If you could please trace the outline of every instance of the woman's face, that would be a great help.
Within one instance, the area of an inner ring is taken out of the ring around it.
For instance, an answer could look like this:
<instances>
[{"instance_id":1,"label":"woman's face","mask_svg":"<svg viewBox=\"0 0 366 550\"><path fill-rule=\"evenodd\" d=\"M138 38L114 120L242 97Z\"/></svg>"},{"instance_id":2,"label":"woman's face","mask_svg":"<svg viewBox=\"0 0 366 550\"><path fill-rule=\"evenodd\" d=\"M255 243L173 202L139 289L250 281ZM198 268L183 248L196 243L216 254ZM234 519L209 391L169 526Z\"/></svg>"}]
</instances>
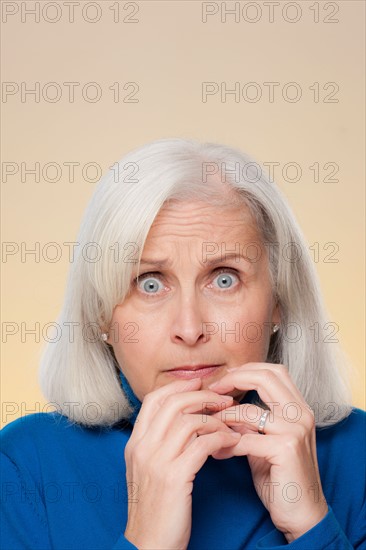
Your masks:
<instances>
[{"instance_id":1,"label":"woman's face","mask_svg":"<svg viewBox=\"0 0 366 550\"><path fill-rule=\"evenodd\" d=\"M267 251L247 209L214 207L202 201L167 205L160 211L151 227L143 250L139 280L131 284L130 292L123 302L115 307L109 331L109 339L120 367L141 402L148 393L179 378L201 376L203 389L223 376L228 368L251 362L265 362L267 355L272 324L279 321L279 313L272 296ZM220 365L215 368L198 371L194 374L179 372L174 374L168 370L181 366L194 366L198 365ZM234 390L230 395L240 399L245 392Z\"/></svg>"}]
</instances>

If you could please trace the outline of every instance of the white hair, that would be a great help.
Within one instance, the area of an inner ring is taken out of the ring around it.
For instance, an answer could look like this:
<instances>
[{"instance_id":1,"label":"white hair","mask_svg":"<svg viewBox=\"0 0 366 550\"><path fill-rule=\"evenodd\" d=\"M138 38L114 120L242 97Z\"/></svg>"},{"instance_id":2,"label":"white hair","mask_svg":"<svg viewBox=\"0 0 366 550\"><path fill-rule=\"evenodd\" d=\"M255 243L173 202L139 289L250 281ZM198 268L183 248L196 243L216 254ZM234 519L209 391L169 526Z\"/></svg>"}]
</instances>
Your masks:
<instances>
[{"instance_id":1,"label":"white hair","mask_svg":"<svg viewBox=\"0 0 366 550\"><path fill-rule=\"evenodd\" d=\"M237 205L249 208L269 253L269 262L273 291L280 308L281 321L280 330L271 337L267 361L284 365L309 406L314 410L317 427L330 426L352 413L351 394L347 370L349 366L334 341L329 341L331 327L322 300L316 272L301 231L282 193L253 159L238 150L215 143L200 143L194 140L173 138L155 141L128 153L99 182L86 210L77 240L79 244L70 270L64 305L58 321L61 328L72 327L73 331L63 330L60 338L46 345L40 365L39 380L43 393L69 421L91 426L111 426L124 419L128 419L132 411L119 379L119 368L112 348L99 338L104 327L109 327L115 306L123 301L129 290L133 268L138 266L149 229L162 207L172 201L203 200L216 205ZM218 193L217 181L221 187Z\"/></svg>"}]
</instances>

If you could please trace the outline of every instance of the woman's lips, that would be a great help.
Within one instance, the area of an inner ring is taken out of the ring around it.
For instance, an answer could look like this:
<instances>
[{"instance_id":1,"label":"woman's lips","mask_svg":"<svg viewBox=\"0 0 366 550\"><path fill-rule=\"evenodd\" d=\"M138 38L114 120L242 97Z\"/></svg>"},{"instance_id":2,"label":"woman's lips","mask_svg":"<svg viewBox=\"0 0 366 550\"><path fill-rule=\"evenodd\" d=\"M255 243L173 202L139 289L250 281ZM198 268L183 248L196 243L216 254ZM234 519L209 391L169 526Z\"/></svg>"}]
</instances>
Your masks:
<instances>
[{"instance_id":1,"label":"woman's lips","mask_svg":"<svg viewBox=\"0 0 366 550\"><path fill-rule=\"evenodd\" d=\"M189 369L181 369L171 370L167 371L167 373L176 377L189 379L196 378L202 378L206 377L220 369L224 365L218 365L214 366L210 366L195 370Z\"/></svg>"}]
</instances>

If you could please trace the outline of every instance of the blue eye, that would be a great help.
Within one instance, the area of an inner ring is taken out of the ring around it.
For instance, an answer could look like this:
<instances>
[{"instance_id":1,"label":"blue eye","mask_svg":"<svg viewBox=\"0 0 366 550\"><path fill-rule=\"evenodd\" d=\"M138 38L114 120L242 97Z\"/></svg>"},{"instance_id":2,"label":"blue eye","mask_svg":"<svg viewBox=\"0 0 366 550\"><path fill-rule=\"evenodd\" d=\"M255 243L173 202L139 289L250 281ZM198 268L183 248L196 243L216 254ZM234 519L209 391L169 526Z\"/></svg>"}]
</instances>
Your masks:
<instances>
[{"instance_id":1,"label":"blue eye","mask_svg":"<svg viewBox=\"0 0 366 550\"><path fill-rule=\"evenodd\" d=\"M158 290L158 287L157 282L151 279L147 279L144 283L143 286L144 290L149 293L153 293Z\"/></svg>"},{"instance_id":2,"label":"blue eye","mask_svg":"<svg viewBox=\"0 0 366 550\"><path fill-rule=\"evenodd\" d=\"M143 284L142 290L148 294L157 294L155 293L159 290L159 286L157 283L157 277L152 273L145 273L140 276L134 280L134 282L137 286L139 282L142 282Z\"/></svg>"},{"instance_id":3,"label":"blue eye","mask_svg":"<svg viewBox=\"0 0 366 550\"><path fill-rule=\"evenodd\" d=\"M219 287L224 289L227 288L231 288L232 285L233 287L233 274L236 278L238 276L232 271L228 269L222 269L216 277L217 278Z\"/></svg>"}]
</instances>

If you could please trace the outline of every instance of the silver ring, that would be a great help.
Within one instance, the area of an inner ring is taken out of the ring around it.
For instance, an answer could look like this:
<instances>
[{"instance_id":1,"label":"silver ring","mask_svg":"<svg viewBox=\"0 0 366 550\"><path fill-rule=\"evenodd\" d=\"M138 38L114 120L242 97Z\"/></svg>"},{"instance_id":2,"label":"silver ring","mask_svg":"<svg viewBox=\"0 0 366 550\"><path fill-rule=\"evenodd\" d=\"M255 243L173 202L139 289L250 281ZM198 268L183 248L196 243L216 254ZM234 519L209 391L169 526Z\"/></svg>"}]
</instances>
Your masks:
<instances>
[{"instance_id":1,"label":"silver ring","mask_svg":"<svg viewBox=\"0 0 366 550\"><path fill-rule=\"evenodd\" d=\"M262 435L265 435L264 428L267 418L270 412L271 411L265 410L261 415L258 427L258 433Z\"/></svg>"}]
</instances>

